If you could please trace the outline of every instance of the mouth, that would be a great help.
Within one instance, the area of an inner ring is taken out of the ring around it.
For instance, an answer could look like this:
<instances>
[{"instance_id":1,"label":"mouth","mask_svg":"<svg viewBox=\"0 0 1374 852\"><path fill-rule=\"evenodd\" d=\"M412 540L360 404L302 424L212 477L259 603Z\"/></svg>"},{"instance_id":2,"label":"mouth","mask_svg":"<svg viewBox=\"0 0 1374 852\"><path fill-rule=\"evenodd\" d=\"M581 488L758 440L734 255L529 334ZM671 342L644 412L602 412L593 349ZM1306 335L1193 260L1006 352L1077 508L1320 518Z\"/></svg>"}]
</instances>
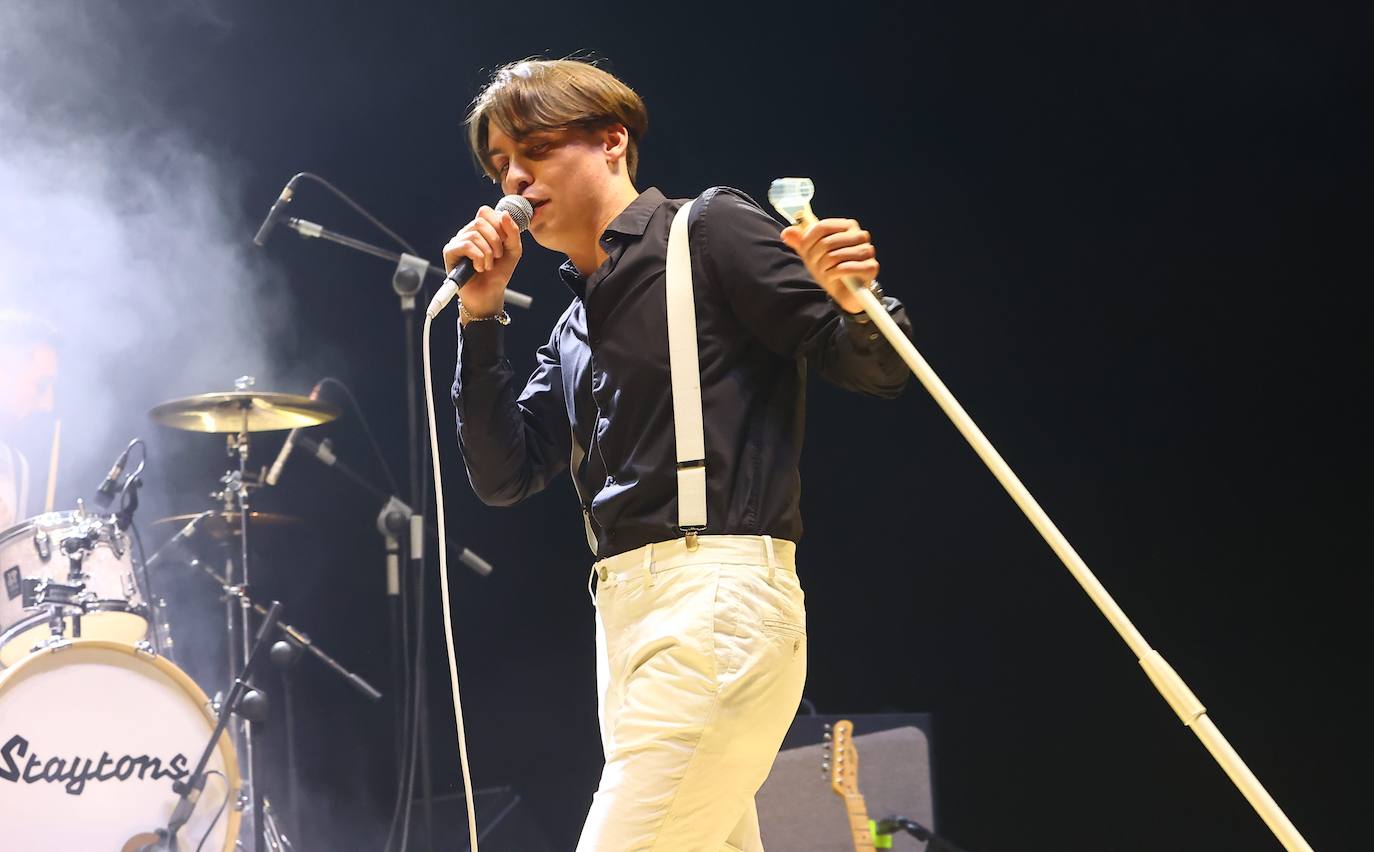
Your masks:
<instances>
[{"instance_id":1,"label":"mouth","mask_svg":"<svg viewBox=\"0 0 1374 852\"><path fill-rule=\"evenodd\" d=\"M531 222L538 218L540 209L544 206L549 203L548 199L539 200L527 199L531 201L533 210L531 217Z\"/></svg>"}]
</instances>

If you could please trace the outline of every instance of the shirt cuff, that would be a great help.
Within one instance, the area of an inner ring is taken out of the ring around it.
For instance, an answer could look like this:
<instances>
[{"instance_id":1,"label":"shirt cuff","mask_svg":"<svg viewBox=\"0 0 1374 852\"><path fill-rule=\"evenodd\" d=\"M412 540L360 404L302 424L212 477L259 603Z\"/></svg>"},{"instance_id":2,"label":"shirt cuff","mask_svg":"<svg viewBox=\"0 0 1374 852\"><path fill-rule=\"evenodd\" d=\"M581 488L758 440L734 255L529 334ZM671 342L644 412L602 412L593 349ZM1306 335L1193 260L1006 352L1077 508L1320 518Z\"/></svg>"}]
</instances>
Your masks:
<instances>
[{"instance_id":1,"label":"shirt cuff","mask_svg":"<svg viewBox=\"0 0 1374 852\"><path fill-rule=\"evenodd\" d=\"M488 368L499 364L504 358L504 325L495 321L478 321L469 323L465 326L459 324L458 335L458 355L461 362L477 369Z\"/></svg>"}]
</instances>

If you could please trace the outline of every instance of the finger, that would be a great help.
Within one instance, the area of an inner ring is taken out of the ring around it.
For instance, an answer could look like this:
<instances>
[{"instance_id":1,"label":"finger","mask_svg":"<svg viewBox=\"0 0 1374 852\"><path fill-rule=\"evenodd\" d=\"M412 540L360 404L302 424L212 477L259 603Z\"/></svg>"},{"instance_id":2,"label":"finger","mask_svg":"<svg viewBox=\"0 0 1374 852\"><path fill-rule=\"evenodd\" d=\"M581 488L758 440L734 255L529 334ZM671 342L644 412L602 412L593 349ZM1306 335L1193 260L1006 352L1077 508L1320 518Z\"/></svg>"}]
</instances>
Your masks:
<instances>
[{"instance_id":1,"label":"finger","mask_svg":"<svg viewBox=\"0 0 1374 852\"><path fill-rule=\"evenodd\" d=\"M879 264L876 258L864 261L850 261L839 264L829 271L840 278L849 277L855 277L860 279L865 285L877 278L879 271Z\"/></svg>"},{"instance_id":2,"label":"finger","mask_svg":"<svg viewBox=\"0 0 1374 852\"><path fill-rule=\"evenodd\" d=\"M874 247L870 244L862 244L833 250L825 254L818 265L824 271L829 271L844 263L868 261L874 259L875 255Z\"/></svg>"},{"instance_id":3,"label":"finger","mask_svg":"<svg viewBox=\"0 0 1374 852\"><path fill-rule=\"evenodd\" d=\"M485 272L490 268L492 253L491 248L484 236L474 229L467 229L457 247L461 256L469 258L472 262L474 270L478 272Z\"/></svg>"},{"instance_id":4,"label":"finger","mask_svg":"<svg viewBox=\"0 0 1374 852\"><path fill-rule=\"evenodd\" d=\"M521 233L520 229L510 214L503 212L500 219L500 229L504 246L507 250L518 251L521 247L520 239Z\"/></svg>"},{"instance_id":5,"label":"finger","mask_svg":"<svg viewBox=\"0 0 1374 852\"><path fill-rule=\"evenodd\" d=\"M799 249L802 241L802 229L798 226L794 225L786 228L781 232L780 237L783 243L795 251Z\"/></svg>"},{"instance_id":6,"label":"finger","mask_svg":"<svg viewBox=\"0 0 1374 852\"><path fill-rule=\"evenodd\" d=\"M472 223L473 229L482 235L488 245L492 250L494 258L500 258L504 252L504 241L496 226L485 219L479 218Z\"/></svg>"},{"instance_id":7,"label":"finger","mask_svg":"<svg viewBox=\"0 0 1374 852\"><path fill-rule=\"evenodd\" d=\"M828 235L816 241L807 254L808 262L818 268L824 269L834 264L825 263L825 255L837 250L864 245L871 245L871 235L867 231L852 229Z\"/></svg>"}]
</instances>

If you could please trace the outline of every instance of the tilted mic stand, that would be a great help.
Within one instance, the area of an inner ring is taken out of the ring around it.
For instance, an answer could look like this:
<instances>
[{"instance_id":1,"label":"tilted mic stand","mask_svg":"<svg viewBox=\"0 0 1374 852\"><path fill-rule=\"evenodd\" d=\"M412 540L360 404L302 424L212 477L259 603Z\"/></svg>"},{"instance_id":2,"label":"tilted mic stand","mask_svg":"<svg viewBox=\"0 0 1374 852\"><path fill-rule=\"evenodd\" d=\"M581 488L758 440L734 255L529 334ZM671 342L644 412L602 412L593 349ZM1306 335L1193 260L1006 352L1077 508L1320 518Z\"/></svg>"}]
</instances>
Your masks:
<instances>
[{"instance_id":1,"label":"tilted mic stand","mask_svg":"<svg viewBox=\"0 0 1374 852\"><path fill-rule=\"evenodd\" d=\"M230 715L238 710L241 701L249 688L248 679L266 644L266 640L276 626L280 610L280 603L274 601L266 614L255 639L250 653L240 673L220 707L215 727L193 771L185 780L174 782L173 787L179 798L166 828L157 830L157 840L140 848L137 852L159 852L166 849L175 852L181 849L177 834L191 817L207 778L206 767L228 725ZM261 841L255 837L251 848L256 849Z\"/></svg>"},{"instance_id":2,"label":"tilted mic stand","mask_svg":"<svg viewBox=\"0 0 1374 852\"><path fill-rule=\"evenodd\" d=\"M1207 715L1206 708L1158 651L1151 647L1024 485L887 312L877 293L855 278L846 278L843 283L862 305L867 319L890 343L1062 562L1133 652L1145 673L1185 726L1192 730L1288 852L1311 852L1312 849ZM818 221L810 206L815 187L809 178L781 178L774 181L767 196L775 208L791 224L810 227Z\"/></svg>"}]
</instances>

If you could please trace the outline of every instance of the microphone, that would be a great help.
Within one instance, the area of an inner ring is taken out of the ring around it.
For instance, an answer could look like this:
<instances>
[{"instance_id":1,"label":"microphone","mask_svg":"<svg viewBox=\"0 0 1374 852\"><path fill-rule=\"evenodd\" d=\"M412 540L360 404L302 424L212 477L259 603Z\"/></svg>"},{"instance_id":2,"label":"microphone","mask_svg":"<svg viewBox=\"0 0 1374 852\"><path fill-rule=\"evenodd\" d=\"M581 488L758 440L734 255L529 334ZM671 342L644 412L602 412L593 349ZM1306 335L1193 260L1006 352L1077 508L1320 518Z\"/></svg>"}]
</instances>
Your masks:
<instances>
[{"instance_id":1,"label":"microphone","mask_svg":"<svg viewBox=\"0 0 1374 852\"><path fill-rule=\"evenodd\" d=\"M445 307L457 292L464 285L474 276L475 272L471 259L464 256L449 273L427 309L427 316L432 319ZM498 202L494 210L499 213L504 212L509 214L522 233L528 229L533 213L533 207L527 199L518 195L507 195Z\"/></svg>"},{"instance_id":2,"label":"microphone","mask_svg":"<svg viewBox=\"0 0 1374 852\"><path fill-rule=\"evenodd\" d=\"M298 435L303 427L295 427L289 433L279 453L268 472L264 480L268 486L276 486L285 465L294 448ZM314 400L319 399L320 383L316 383L309 394L310 399Z\"/></svg>"},{"instance_id":3,"label":"microphone","mask_svg":"<svg viewBox=\"0 0 1374 852\"><path fill-rule=\"evenodd\" d=\"M282 191L279 197L272 205L266 217L254 237L253 242L260 247L264 245L267 238L283 216L285 208L291 201L294 194L295 184L302 174L297 174L290 179Z\"/></svg>"},{"instance_id":4,"label":"microphone","mask_svg":"<svg viewBox=\"0 0 1374 852\"><path fill-rule=\"evenodd\" d=\"M97 489L94 502L103 507L109 506L113 499L118 481L122 475L130 454L133 444L131 443L119 456Z\"/></svg>"}]
</instances>

